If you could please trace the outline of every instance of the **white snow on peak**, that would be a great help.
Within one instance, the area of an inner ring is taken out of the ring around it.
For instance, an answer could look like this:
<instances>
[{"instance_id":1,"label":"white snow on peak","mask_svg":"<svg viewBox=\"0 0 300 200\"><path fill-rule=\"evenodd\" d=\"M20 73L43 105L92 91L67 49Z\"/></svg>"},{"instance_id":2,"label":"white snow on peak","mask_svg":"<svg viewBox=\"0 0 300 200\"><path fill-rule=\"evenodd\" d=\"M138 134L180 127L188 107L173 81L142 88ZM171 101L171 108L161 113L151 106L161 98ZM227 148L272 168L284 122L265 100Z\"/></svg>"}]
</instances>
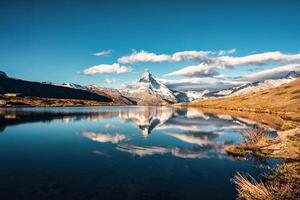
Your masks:
<instances>
[{"instance_id":1,"label":"white snow on peak","mask_svg":"<svg viewBox=\"0 0 300 200\"><path fill-rule=\"evenodd\" d=\"M153 77L151 73L147 70L145 70L141 78L134 84L130 86L128 86L124 89L121 91L130 94L138 94L147 93L151 95L156 95L167 101L175 103L177 100L175 96L171 90L165 85L160 82L154 78Z\"/></svg>"},{"instance_id":2,"label":"white snow on peak","mask_svg":"<svg viewBox=\"0 0 300 200\"><path fill-rule=\"evenodd\" d=\"M70 88L83 90L87 90L87 87L77 84L69 82L65 83L63 83L59 86L67 87Z\"/></svg>"}]
</instances>

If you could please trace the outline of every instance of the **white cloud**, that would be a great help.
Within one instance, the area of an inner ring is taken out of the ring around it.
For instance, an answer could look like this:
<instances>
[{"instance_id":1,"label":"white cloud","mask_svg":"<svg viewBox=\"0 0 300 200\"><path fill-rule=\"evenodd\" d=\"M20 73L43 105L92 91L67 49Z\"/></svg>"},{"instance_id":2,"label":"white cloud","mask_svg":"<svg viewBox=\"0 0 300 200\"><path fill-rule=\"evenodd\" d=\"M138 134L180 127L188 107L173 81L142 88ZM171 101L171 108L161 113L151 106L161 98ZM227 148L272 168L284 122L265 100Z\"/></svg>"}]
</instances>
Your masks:
<instances>
[{"instance_id":1,"label":"white cloud","mask_svg":"<svg viewBox=\"0 0 300 200\"><path fill-rule=\"evenodd\" d=\"M252 65L265 65L275 63L277 64L282 63L289 63L296 62L300 61L300 54L284 54L280 52L276 51L277 52L268 52L239 57L227 56L207 57L206 59L202 59L203 62L197 65L189 66L173 72L166 74L166 76L175 76L198 77L215 77L220 76L218 70L226 68L234 68L235 66ZM235 52L235 49L225 51L219 51L218 55L222 55Z\"/></svg>"},{"instance_id":2,"label":"white cloud","mask_svg":"<svg viewBox=\"0 0 300 200\"><path fill-rule=\"evenodd\" d=\"M273 63L295 62L296 62L300 61L300 53L298 54L284 54L280 52L276 51L274 52L268 52L239 57L225 56L218 57L214 59L212 59L213 64L221 65L226 67L230 66L245 65L261 65Z\"/></svg>"},{"instance_id":3,"label":"white cloud","mask_svg":"<svg viewBox=\"0 0 300 200\"><path fill-rule=\"evenodd\" d=\"M296 63L298 64L292 64L281 66L274 68L269 69L254 73L247 75L241 77L241 80L250 81L259 81L268 79L272 79L281 78L287 75L289 72L294 71L297 73L300 73L300 63Z\"/></svg>"},{"instance_id":4,"label":"white cloud","mask_svg":"<svg viewBox=\"0 0 300 200\"><path fill-rule=\"evenodd\" d=\"M239 57L227 56L236 52L236 49L231 49L229 50L220 50L216 52L212 51L194 51L196 50L175 52L174 54L158 54L142 50L140 51L133 51L133 53L129 55L120 57L118 60L119 63L126 63L149 62L178 62L188 60L196 60L205 62L213 65L217 65L225 67L240 65L261 65L276 62L293 62L300 61L300 54L285 54L278 51L261 53L244 56Z\"/></svg>"},{"instance_id":5,"label":"white cloud","mask_svg":"<svg viewBox=\"0 0 300 200\"><path fill-rule=\"evenodd\" d=\"M96 65L84 70L83 73L85 75L101 74L108 73L119 73L117 74L123 73L127 73L132 71L133 69L131 67L123 66L117 63L113 63L115 64L104 64Z\"/></svg>"},{"instance_id":6,"label":"white cloud","mask_svg":"<svg viewBox=\"0 0 300 200\"><path fill-rule=\"evenodd\" d=\"M236 51L236 49L232 49L228 50L221 50L218 52L218 56L223 56L235 53Z\"/></svg>"},{"instance_id":7,"label":"white cloud","mask_svg":"<svg viewBox=\"0 0 300 200\"><path fill-rule=\"evenodd\" d=\"M186 60L201 60L206 59L209 54L214 53L210 51L183 51L181 52L177 52L172 55L169 61L178 62Z\"/></svg>"},{"instance_id":8,"label":"white cloud","mask_svg":"<svg viewBox=\"0 0 300 200\"><path fill-rule=\"evenodd\" d=\"M131 55L120 57L118 60L119 63L128 63L147 62L178 62L186 60L199 60L206 59L209 54L214 53L210 51L185 51L177 52L171 55L165 54L157 54L141 50L140 52L136 51L134 51Z\"/></svg>"},{"instance_id":9,"label":"white cloud","mask_svg":"<svg viewBox=\"0 0 300 200\"><path fill-rule=\"evenodd\" d=\"M170 59L169 55L165 54L158 55L154 53L150 53L146 51L141 50L140 52L134 51L131 55L120 57L118 60L119 63L128 63L145 62L164 62L169 60Z\"/></svg>"},{"instance_id":10,"label":"white cloud","mask_svg":"<svg viewBox=\"0 0 300 200\"><path fill-rule=\"evenodd\" d=\"M219 74L213 67L208 65L204 63L202 63L198 65L189 66L174 72L165 75L168 76L180 76L197 77L211 77L215 76Z\"/></svg>"},{"instance_id":11,"label":"white cloud","mask_svg":"<svg viewBox=\"0 0 300 200\"><path fill-rule=\"evenodd\" d=\"M105 84L106 83L110 84L113 83L120 81L122 79L116 78L105 78L104 82L105 80Z\"/></svg>"},{"instance_id":12,"label":"white cloud","mask_svg":"<svg viewBox=\"0 0 300 200\"><path fill-rule=\"evenodd\" d=\"M164 79L160 79L158 80L169 87L169 88L182 91L188 91L190 90L195 91L199 91L208 90L212 91L216 89L224 89L240 85L248 82L243 80L226 79L222 78L223 79L218 78L204 77L202 78L187 78L176 80Z\"/></svg>"},{"instance_id":13,"label":"white cloud","mask_svg":"<svg viewBox=\"0 0 300 200\"><path fill-rule=\"evenodd\" d=\"M103 56L110 55L112 52L112 50L105 50L92 54L95 56Z\"/></svg>"}]
</instances>

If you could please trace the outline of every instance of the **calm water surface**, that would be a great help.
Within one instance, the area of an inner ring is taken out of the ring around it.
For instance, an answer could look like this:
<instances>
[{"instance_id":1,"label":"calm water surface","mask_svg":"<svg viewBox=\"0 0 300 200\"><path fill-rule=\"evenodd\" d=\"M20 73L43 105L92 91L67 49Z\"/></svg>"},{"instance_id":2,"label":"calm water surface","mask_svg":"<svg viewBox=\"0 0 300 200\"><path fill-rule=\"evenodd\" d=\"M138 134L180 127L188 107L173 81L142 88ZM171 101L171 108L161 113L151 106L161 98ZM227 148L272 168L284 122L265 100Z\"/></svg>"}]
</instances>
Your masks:
<instances>
[{"instance_id":1,"label":"calm water surface","mask_svg":"<svg viewBox=\"0 0 300 200\"><path fill-rule=\"evenodd\" d=\"M235 159L227 155L224 151L224 146L232 144L238 144L241 139L239 131L251 126L248 121L225 115L216 115L203 113L195 109L180 109L156 107L85 107L80 108L44 108L12 109L0 110L0 199L40 199L98 199L126 199L130 200L155 199L235 199L236 195L235 188L230 180L238 170L249 173L255 177L259 175L263 170L260 166L269 166L269 161L253 159L245 161Z\"/></svg>"}]
</instances>

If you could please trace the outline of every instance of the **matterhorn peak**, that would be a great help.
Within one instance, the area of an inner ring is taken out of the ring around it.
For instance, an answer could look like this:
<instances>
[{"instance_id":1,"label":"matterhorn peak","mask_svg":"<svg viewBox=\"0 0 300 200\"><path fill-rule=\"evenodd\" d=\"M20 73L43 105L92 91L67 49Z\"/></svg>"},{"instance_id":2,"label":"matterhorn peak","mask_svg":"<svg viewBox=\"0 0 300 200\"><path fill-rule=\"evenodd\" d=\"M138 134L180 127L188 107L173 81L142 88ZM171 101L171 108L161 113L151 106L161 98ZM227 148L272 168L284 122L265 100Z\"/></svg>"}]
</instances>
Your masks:
<instances>
[{"instance_id":1,"label":"matterhorn peak","mask_svg":"<svg viewBox=\"0 0 300 200\"><path fill-rule=\"evenodd\" d=\"M148 69L146 69L141 77L136 83L132 85L127 87L121 91L121 93L130 97L142 99L145 96L150 95L154 98L158 99L160 101L164 101L169 103L172 102L174 103L178 101L177 100L175 96L171 90L165 85L155 79L151 74Z\"/></svg>"},{"instance_id":2,"label":"matterhorn peak","mask_svg":"<svg viewBox=\"0 0 300 200\"><path fill-rule=\"evenodd\" d=\"M151 76L151 74L149 70L148 69L144 69L143 77L147 77Z\"/></svg>"},{"instance_id":3,"label":"matterhorn peak","mask_svg":"<svg viewBox=\"0 0 300 200\"><path fill-rule=\"evenodd\" d=\"M150 82L155 81L153 77L152 76L152 75L148 69L145 69L143 74L139 81L140 82Z\"/></svg>"}]
</instances>

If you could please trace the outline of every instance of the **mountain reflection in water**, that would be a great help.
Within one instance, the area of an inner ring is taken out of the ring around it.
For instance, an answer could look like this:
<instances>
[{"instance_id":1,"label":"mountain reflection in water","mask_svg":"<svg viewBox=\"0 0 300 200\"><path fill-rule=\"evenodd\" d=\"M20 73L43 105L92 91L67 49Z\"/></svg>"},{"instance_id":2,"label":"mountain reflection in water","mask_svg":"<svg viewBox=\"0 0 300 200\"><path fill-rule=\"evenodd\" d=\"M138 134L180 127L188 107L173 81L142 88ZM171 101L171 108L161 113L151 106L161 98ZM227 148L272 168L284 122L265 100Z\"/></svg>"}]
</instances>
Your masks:
<instances>
[{"instance_id":1,"label":"mountain reflection in water","mask_svg":"<svg viewBox=\"0 0 300 200\"><path fill-rule=\"evenodd\" d=\"M239 143L241 138L240 131L253 125L251 121L240 119L225 115L219 115L204 113L195 108L183 109L167 107L137 107L93 107L0 109L0 199L39 199L126 199L130 200L151 199L232 199L236 198L236 190L229 180L235 175L236 171L244 171L256 176L260 174L260 170L247 161L236 160L224 153L224 147L229 144Z\"/></svg>"},{"instance_id":2,"label":"mountain reflection in water","mask_svg":"<svg viewBox=\"0 0 300 200\"><path fill-rule=\"evenodd\" d=\"M105 143L109 142L116 145L117 150L142 157L144 156L158 154L170 154L177 157L184 158L207 158L213 155L220 157L224 154L224 146L229 144L238 143L240 138L237 134L226 137L226 133L241 131L250 125L230 116L204 113L195 108L181 109L166 107L102 107L90 109L79 108L74 110L69 108L61 109L50 108L38 109L13 109L1 110L0 115L2 119L0 123L2 131L8 126L40 121L45 122L60 121L64 123L69 123L82 120L87 121L94 121L117 118L125 122L131 123L138 129L145 139L153 132L158 131L159 133L179 141L186 145L173 145L162 146L158 145L142 146L136 145L131 137L126 133L122 133L122 128L108 123L104 125L103 129L98 132L87 130L79 132L81 136L95 142Z\"/></svg>"}]
</instances>

